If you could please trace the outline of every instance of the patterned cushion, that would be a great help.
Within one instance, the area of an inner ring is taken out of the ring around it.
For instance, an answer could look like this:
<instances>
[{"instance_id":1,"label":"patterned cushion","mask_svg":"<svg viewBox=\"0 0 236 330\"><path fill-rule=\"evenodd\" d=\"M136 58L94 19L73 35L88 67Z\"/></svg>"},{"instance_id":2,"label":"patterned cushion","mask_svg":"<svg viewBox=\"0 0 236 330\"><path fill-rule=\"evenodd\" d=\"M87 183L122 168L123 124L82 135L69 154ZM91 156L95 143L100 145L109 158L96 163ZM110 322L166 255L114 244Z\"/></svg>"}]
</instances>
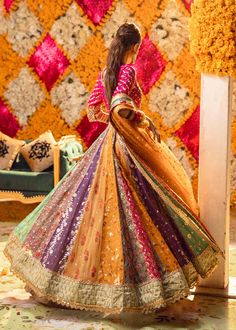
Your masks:
<instances>
[{"instance_id":1,"label":"patterned cushion","mask_svg":"<svg viewBox=\"0 0 236 330\"><path fill-rule=\"evenodd\" d=\"M14 139L0 132L0 170L10 170L15 159L22 146L25 144L25 141Z\"/></svg>"},{"instance_id":2,"label":"patterned cushion","mask_svg":"<svg viewBox=\"0 0 236 330\"><path fill-rule=\"evenodd\" d=\"M21 148L21 153L32 171L36 172L40 172L46 169L52 165L53 163L53 158L54 146L56 142L51 131L47 131L41 135L35 140L26 145Z\"/></svg>"}]
</instances>

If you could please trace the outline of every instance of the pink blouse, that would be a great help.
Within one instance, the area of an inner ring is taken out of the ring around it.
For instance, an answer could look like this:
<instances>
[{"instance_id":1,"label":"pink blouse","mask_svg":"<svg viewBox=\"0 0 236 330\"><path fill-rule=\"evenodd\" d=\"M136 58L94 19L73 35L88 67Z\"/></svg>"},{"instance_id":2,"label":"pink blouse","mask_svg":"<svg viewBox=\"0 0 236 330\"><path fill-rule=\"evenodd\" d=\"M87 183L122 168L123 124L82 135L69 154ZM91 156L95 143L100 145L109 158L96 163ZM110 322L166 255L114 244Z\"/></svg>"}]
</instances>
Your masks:
<instances>
[{"instance_id":1,"label":"pink blouse","mask_svg":"<svg viewBox=\"0 0 236 330\"><path fill-rule=\"evenodd\" d=\"M104 84L102 80L102 72L100 72L95 86L93 92L92 92L88 101L87 110L88 117L90 121L99 121L108 122L108 116L110 109L106 99L105 92ZM118 81L117 86L113 94L114 97L117 94L123 93L128 95L133 101L137 107L140 107L141 101L141 91L136 81L136 76L135 69L133 64L126 64L121 66L120 71L118 77Z\"/></svg>"}]
</instances>

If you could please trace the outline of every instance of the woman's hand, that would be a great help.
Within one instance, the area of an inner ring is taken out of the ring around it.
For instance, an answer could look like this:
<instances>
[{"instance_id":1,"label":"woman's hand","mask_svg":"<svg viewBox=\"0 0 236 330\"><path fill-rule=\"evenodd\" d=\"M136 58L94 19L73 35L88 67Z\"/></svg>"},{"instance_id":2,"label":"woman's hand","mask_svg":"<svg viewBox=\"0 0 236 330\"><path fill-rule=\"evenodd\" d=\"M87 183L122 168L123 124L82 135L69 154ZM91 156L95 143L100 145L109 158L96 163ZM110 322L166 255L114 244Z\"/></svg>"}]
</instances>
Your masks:
<instances>
[{"instance_id":1,"label":"woman's hand","mask_svg":"<svg viewBox=\"0 0 236 330\"><path fill-rule=\"evenodd\" d=\"M146 116L146 119L149 123L149 127L147 128L151 130L150 131L153 133L154 137L154 141L156 138L157 140L160 144L161 140L161 139L160 135L151 119L150 118Z\"/></svg>"}]
</instances>

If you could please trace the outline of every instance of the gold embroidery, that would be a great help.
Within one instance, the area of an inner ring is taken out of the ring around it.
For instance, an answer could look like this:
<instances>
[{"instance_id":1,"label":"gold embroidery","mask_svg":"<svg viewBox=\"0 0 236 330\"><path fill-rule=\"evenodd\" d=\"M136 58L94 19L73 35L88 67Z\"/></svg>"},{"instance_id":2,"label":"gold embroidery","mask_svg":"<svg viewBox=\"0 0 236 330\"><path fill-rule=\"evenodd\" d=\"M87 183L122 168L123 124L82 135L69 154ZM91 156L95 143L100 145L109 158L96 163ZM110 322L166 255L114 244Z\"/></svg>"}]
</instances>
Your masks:
<instances>
[{"instance_id":1,"label":"gold embroidery","mask_svg":"<svg viewBox=\"0 0 236 330\"><path fill-rule=\"evenodd\" d=\"M9 242L4 252L6 256L11 262L11 268L17 276L21 278L27 285L31 289L35 292L37 296L45 298L61 305L77 309L83 309L95 311L107 311L117 313L124 311L137 311L148 312L174 302L186 296L190 293L189 288L184 275L181 269L164 275L161 280L157 279L138 285L120 285L96 284L76 280L53 272L43 267L39 261L30 255L21 247L21 243L16 236L11 235Z\"/></svg>"}]
</instances>

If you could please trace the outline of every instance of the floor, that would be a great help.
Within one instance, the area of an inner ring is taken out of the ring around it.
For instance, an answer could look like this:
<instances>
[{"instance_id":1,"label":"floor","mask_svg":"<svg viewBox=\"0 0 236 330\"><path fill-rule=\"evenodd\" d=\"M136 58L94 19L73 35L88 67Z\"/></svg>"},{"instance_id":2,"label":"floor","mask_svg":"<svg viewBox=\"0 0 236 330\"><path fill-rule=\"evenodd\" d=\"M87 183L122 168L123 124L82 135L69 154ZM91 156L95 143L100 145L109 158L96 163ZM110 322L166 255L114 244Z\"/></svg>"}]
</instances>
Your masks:
<instances>
[{"instance_id":1,"label":"floor","mask_svg":"<svg viewBox=\"0 0 236 330\"><path fill-rule=\"evenodd\" d=\"M11 273L9 271L9 265L2 252L8 236L15 224L8 222L0 223L0 329L9 330L43 330L50 329L57 330L61 329L72 330L97 330L120 329L141 329L146 330L157 329L155 330L174 329L236 330L236 212L233 212L231 217L230 246L230 289L231 295L235 299L229 299L205 295L190 295L187 299L164 311L149 315L124 314L120 316L106 315L47 307L36 302L32 298L24 289L24 284Z\"/></svg>"}]
</instances>

